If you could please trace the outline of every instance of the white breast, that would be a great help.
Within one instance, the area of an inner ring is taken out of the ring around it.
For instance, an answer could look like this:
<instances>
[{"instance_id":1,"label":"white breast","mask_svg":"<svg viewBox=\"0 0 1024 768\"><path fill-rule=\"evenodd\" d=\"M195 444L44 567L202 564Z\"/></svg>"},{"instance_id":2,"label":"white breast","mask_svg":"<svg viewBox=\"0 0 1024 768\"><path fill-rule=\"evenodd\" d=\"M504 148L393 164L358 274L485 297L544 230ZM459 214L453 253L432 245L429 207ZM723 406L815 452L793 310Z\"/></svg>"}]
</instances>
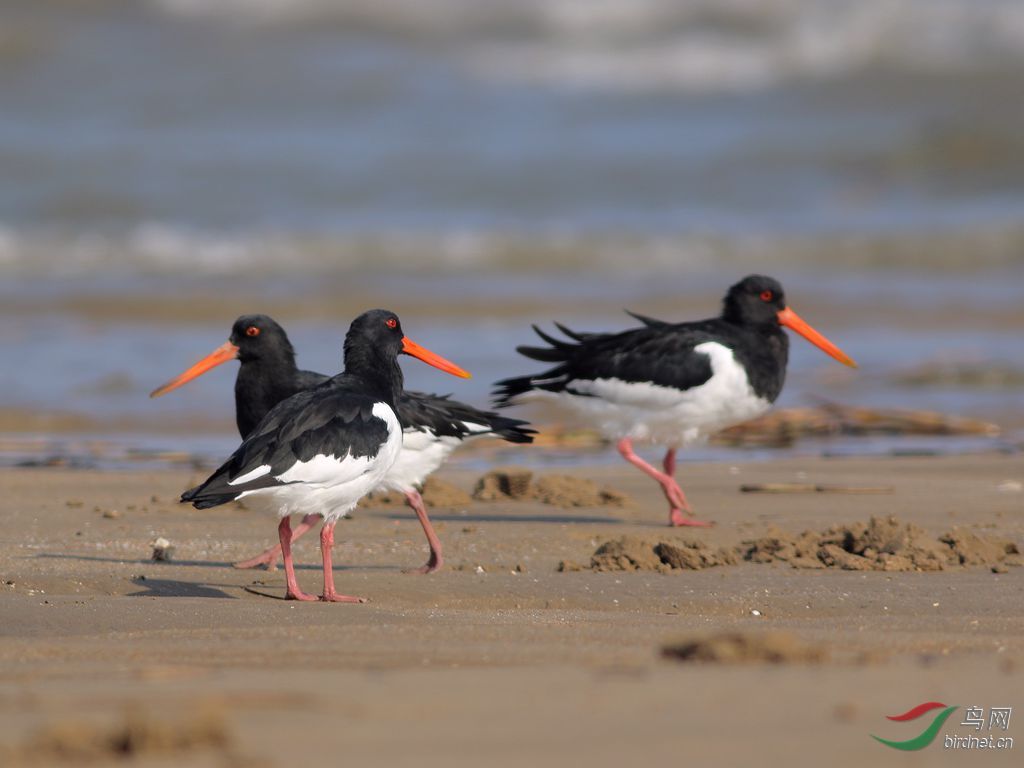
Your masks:
<instances>
[{"instance_id":1,"label":"white breast","mask_svg":"<svg viewBox=\"0 0 1024 768\"><path fill-rule=\"evenodd\" d=\"M606 438L617 440L624 437L676 448L697 441L727 426L747 420L763 413L770 407L770 402L755 395L743 368L736 360L730 349L716 342L706 342L695 347L695 351L710 358L712 377L702 385L685 390L648 383L627 382L616 378L570 381L568 387L587 396L561 392L556 393L534 390L517 398L517 402L549 402L558 406L564 417L576 425L599 430Z\"/></svg>"}]
</instances>

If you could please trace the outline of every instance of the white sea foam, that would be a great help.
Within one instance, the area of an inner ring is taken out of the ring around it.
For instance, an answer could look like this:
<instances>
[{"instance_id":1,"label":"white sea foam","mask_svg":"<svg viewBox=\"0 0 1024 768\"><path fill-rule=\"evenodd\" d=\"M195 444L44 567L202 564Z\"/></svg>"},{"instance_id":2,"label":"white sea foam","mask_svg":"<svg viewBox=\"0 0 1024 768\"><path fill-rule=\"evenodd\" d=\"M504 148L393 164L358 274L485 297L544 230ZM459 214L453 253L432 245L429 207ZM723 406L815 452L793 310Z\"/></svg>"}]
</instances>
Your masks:
<instances>
[{"instance_id":1,"label":"white sea foam","mask_svg":"<svg viewBox=\"0 0 1024 768\"><path fill-rule=\"evenodd\" d=\"M629 89L681 89L710 90L759 88L797 80L829 78L871 70L942 73L1018 65L1024 60L1024 3L1016 0L742 0L386 0L150 0L164 12L187 17L213 17L236 23L335 23L340 29L363 30L408 40L444 41L445 48L477 76L556 85Z\"/></svg>"},{"instance_id":2,"label":"white sea foam","mask_svg":"<svg viewBox=\"0 0 1024 768\"><path fill-rule=\"evenodd\" d=\"M276 275L311 275L395 269L405 274L493 270L508 273L596 269L637 273L676 273L715 268L754 270L769 262L775 267L829 265L833 267L961 270L982 267L1019 267L1022 263L1024 228L1012 224L942 232L856 235L839 233L802 236L761 233L740 235L704 234L545 234L482 232L316 236L259 233L209 234L152 223L120 235L19 230L0 226L0 276L70 277L109 274Z\"/></svg>"}]
</instances>

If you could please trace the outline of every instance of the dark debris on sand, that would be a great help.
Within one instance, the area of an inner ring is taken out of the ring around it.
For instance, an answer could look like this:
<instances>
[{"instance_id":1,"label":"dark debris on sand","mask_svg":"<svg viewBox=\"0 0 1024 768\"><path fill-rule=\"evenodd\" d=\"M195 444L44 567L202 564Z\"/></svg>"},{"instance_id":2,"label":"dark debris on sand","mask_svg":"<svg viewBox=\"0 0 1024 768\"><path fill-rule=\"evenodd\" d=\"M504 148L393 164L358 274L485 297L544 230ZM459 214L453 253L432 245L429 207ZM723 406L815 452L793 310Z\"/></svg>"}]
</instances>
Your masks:
<instances>
[{"instance_id":1,"label":"dark debris on sand","mask_svg":"<svg viewBox=\"0 0 1024 768\"><path fill-rule=\"evenodd\" d=\"M748 633L725 632L719 634L671 643L662 648L662 656L677 661L728 664L761 663L781 664L786 663L820 663L828 660L828 653L824 648L805 644L788 633L780 632Z\"/></svg>"}]
</instances>

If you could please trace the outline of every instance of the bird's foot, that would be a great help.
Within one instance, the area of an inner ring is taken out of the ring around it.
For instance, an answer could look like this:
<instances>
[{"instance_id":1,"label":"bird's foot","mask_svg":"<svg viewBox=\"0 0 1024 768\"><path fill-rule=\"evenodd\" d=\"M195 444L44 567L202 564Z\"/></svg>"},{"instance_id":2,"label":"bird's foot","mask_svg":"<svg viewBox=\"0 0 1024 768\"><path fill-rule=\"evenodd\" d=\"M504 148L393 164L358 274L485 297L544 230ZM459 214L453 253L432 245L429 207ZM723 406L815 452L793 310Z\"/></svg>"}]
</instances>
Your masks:
<instances>
[{"instance_id":1,"label":"bird's foot","mask_svg":"<svg viewBox=\"0 0 1024 768\"><path fill-rule=\"evenodd\" d=\"M285 598L287 600L310 601L316 601L318 597L305 593L300 590L287 590Z\"/></svg>"},{"instance_id":2,"label":"bird's foot","mask_svg":"<svg viewBox=\"0 0 1024 768\"><path fill-rule=\"evenodd\" d=\"M688 517L679 509L674 508L670 510L670 516L669 525L673 527L680 527L684 526L695 527L711 527L715 524L713 522L700 520L692 517Z\"/></svg>"},{"instance_id":3,"label":"bird's foot","mask_svg":"<svg viewBox=\"0 0 1024 768\"><path fill-rule=\"evenodd\" d=\"M669 478L669 482L663 486L663 491L669 503L671 509L689 513L693 511L684 493L677 483Z\"/></svg>"},{"instance_id":4,"label":"bird's foot","mask_svg":"<svg viewBox=\"0 0 1024 768\"><path fill-rule=\"evenodd\" d=\"M360 597L343 595L333 592L329 593L325 592L318 599L323 602L359 603L365 603L367 599ZM309 598L313 600L318 598Z\"/></svg>"},{"instance_id":5,"label":"bird's foot","mask_svg":"<svg viewBox=\"0 0 1024 768\"><path fill-rule=\"evenodd\" d=\"M233 563L234 569L250 569L262 566L268 571L271 572L276 570L277 548L272 548L256 556L249 559Z\"/></svg>"}]
</instances>

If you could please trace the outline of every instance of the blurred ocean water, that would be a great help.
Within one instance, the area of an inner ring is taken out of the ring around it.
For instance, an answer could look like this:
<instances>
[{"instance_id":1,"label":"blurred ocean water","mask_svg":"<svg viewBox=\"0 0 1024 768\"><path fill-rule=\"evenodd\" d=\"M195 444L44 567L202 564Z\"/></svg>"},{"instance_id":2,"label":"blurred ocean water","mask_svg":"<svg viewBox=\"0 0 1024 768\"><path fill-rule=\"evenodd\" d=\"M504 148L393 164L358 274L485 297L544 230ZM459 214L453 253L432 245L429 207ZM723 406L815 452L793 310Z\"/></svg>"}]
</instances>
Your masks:
<instances>
[{"instance_id":1,"label":"blurred ocean water","mask_svg":"<svg viewBox=\"0 0 1024 768\"><path fill-rule=\"evenodd\" d=\"M466 397L482 403L490 380L522 369L511 348L529 338L529 322L560 318L588 327L624 327L623 306L682 320L713 312L726 285L755 269L782 278L796 306L865 365L857 385L816 374L821 362L797 341L787 403L817 394L869 404L937 407L1008 419L1024 411L1020 390L980 393L954 387L920 392L890 386L898 370L937 358L1024 365L1024 101L1018 94L1024 70L1024 5L1018 0L608 0L93 0L87 3L0 0L0 344L11 365L0 372L0 407L83 412L114 420L146 414L223 416L233 370L198 385L197 394L150 403L144 393L221 341L239 311L272 311L295 330L303 364L331 371L346 321L368 302L385 303L415 320L416 336L476 371ZM434 389L449 385L426 378L412 383Z\"/></svg>"},{"instance_id":2,"label":"blurred ocean water","mask_svg":"<svg viewBox=\"0 0 1024 768\"><path fill-rule=\"evenodd\" d=\"M313 269L359 259L366 237L400 245L430 236L418 261L458 266L489 262L505 237L565 243L625 232L649 241L640 256L681 243L684 263L713 259L715 238L742 250L746 239L972 233L977 258L1019 262L1024 194L1024 101L1015 96L1024 67L1024 5L1014 0L688 0L523 0L513 3L471 0L158 0L146 3L37 1L0 4L0 97L0 264L5 270L118 268L240 270L254 257L263 268Z\"/></svg>"}]
</instances>

